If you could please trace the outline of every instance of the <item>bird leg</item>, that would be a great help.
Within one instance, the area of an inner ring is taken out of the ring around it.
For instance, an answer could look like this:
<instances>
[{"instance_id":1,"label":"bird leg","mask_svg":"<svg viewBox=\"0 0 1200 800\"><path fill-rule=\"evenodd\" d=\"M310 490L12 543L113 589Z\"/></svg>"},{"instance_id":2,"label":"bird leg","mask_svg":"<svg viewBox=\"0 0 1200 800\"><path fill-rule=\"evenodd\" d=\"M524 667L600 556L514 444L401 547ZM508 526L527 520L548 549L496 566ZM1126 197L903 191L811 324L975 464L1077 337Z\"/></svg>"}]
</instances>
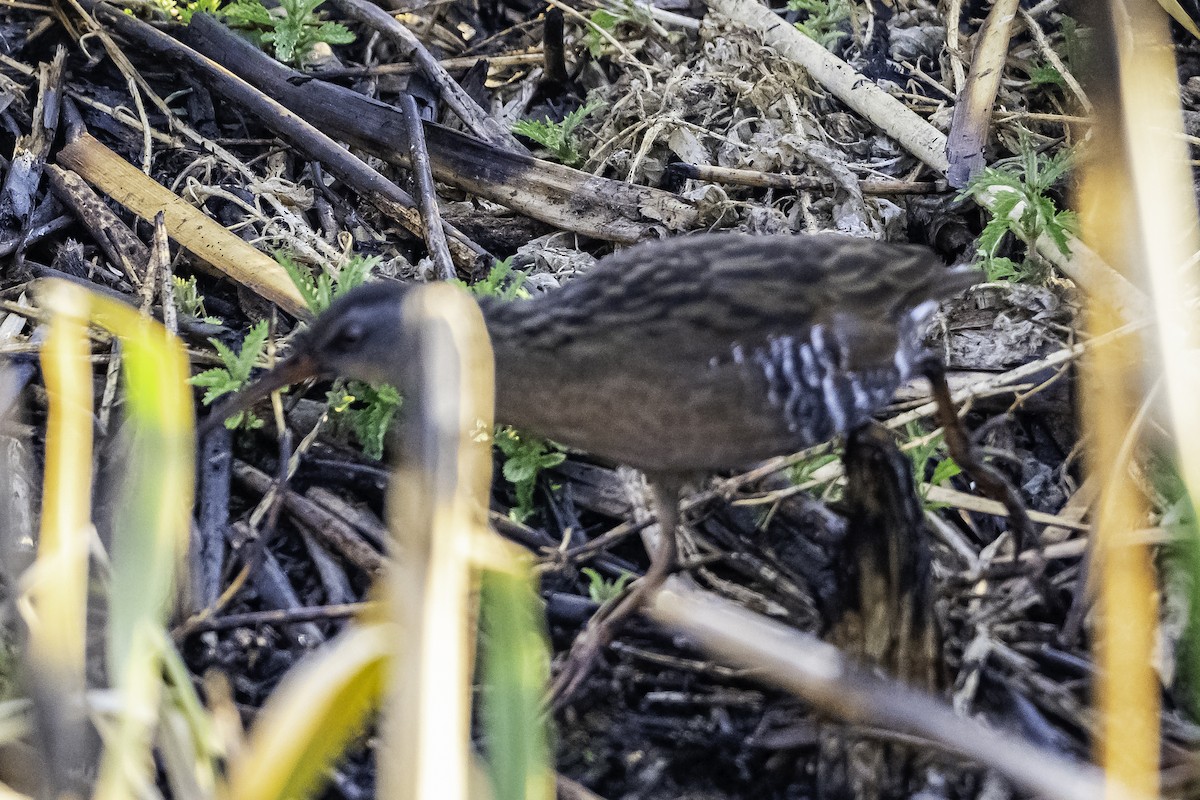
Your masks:
<instances>
[{"instance_id":1,"label":"bird leg","mask_svg":"<svg viewBox=\"0 0 1200 800\"><path fill-rule=\"evenodd\" d=\"M654 497L654 504L659 526L659 539L646 573L622 594L605 603L592 617L574 642L563 666L550 688L548 704L553 709L561 708L576 692L590 673L603 648L612 641L626 618L637 612L664 583L676 566L677 556L676 528L678 524L681 487L677 482L652 480L650 484Z\"/></svg>"},{"instance_id":2,"label":"bird leg","mask_svg":"<svg viewBox=\"0 0 1200 800\"><path fill-rule=\"evenodd\" d=\"M1013 485L997 470L978 457L964 426L956 411L945 375L945 369L940 359L931 356L922 365L921 371L931 383L933 397L936 403L938 420L944 431L944 438L950 455L968 477L974 481L984 495L1003 504L1008 513L1015 543L1016 557L1026 550L1036 553L1040 572L1041 560L1040 542L1024 504Z\"/></svg>"}]
</instances>

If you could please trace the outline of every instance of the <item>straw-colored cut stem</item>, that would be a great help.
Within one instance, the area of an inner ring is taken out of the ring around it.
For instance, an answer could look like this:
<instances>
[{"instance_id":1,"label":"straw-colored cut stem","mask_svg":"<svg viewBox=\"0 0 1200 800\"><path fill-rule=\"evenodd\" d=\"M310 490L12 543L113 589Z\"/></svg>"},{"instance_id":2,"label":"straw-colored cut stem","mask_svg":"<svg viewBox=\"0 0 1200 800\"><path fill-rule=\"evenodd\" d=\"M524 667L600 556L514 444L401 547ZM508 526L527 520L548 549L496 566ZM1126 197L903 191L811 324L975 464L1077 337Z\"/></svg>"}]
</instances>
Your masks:
<instances>
[{"instance_id":1,"label":"straw-colored cut stem","mask_svg":"<svg viewBox=\"0 0 1200 800\"><path fill-rule=\"evenodd\" d=\"M380 796L405 800L463 800L468 796L470 767L469 726L476 609L473 604L471 543L485 525L491 472L493 358L479 309L465 294L442 284L408 294L403 300L405 328L413 333L411 356L425 379L414 384L409 398L412 430L420 432L403 455L394 477L389 502L389 516L397 550L389 586L389 599L400 633L385 726L387 758L379 759Z\"/></svg>"}]
</instances>

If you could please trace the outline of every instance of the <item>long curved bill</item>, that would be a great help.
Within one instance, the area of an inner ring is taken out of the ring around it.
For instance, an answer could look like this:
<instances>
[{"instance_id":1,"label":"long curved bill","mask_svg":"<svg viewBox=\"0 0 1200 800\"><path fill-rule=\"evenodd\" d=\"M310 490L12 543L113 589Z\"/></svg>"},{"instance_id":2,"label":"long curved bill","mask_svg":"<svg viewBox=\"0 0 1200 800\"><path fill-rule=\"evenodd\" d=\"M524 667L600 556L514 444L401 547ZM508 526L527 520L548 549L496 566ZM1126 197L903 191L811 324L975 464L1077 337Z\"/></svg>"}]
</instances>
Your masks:
<instances>
[{"instance_id":1,"label":"long curved bill","mask_svg":"<svg viewBox=\"0 0 1200 800\"><path fill-rule=\"evenodd\" d=\"M321 373L315 359L306 354L298 353L281 362L263 375L217 405L197 428L197 436L202 439L222 424L227 419L241 412L249 410L253 405L273 392L306 379L318 377Z\"/></svg>"}]
</instances>

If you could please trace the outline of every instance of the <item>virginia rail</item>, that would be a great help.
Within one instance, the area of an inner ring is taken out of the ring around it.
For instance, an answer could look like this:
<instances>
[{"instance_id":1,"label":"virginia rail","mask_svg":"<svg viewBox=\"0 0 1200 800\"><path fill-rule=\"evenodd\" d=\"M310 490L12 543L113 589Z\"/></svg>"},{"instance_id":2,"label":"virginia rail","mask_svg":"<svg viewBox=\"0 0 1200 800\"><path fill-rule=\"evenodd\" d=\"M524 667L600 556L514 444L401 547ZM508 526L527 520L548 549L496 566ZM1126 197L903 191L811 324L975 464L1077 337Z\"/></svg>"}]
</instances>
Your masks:
<instances>
[{"instance_id":1,"label":"virginia rail","mask_svg":"<svg viewBox=\"0 0 1200 800\"><path fill-rule=\"evenodd\" d=\"M655 489L663 541L641 586L610 614L607 630L663 580L674 563L674 529L680 484L693 475L736 467L797 450L857 429L888 401L899 384L925 367L921 330L941 299L958 294L981 278L975 270L944 267L927 248L831 235L753 235L711 233L635 245L604 259L560 290L526 301L479 300L496 356L496 421L644 471ZM414 286L375 281L338 300L297 339L291 356L212 414L219 421L272 390L307 377L334 375L397 385L402 391L410 385L401 300ZM599 631L591 637L593 652L610 634Z\"/></svg>"}]
</instances>

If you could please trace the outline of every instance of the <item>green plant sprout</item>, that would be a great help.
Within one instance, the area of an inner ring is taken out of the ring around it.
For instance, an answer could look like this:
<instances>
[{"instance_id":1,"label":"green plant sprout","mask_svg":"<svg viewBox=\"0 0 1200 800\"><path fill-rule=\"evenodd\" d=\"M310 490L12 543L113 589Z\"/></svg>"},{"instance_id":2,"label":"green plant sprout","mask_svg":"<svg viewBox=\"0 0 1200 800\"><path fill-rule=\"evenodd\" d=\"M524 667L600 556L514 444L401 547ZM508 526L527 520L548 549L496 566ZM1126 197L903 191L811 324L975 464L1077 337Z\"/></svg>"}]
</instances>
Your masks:
<instances>
[{"instance_id":1,"label":"green plant sprout","mask_svg":"<svg viewBox=\"0 0 1200 800\"><path fill-rule=\"evenodd\" d=\"M522 522L534 514L533 495L539 475L545 469L556 466L565 460L566 455L544 440L524 436L510 426L499 426L494 435L495 445L505 457L502 473L507 481L513 485L516 496L517 504L510 512L511 518Z\"/></svg>"},{"instance_id":2,"label":"green plant sprout","mask_svg":"<svg viewBox=\"0 0 1200 800\"><path fill-rule=\"evenodd\" d=\"M11 631L0 638L0 703L20 698L23 689L22 672L25 663L23 659L23 645L18 643L17 634Z\"/></svg>"},{"instance_id":3,"label":"green plant sprout","mask_svg":"<svg viewBox=\"0 0 1200 800\"><path fill-rule=\"evenodd\" d=\"M584 568L580 571L589 579L588 590L590 599L599 604L603 604L617 597L625 590L626 586L634 577L632 573L624 572L615 580L611 581L607 580L598 572L591 568Z\"/></svg>"},{"instance_id":4,"label":"green plant sprout","mask_svg":"<svg viewBox=\"0 0 1200 800\"><path fill-rule=\"evenodd\" d=\"M1175 653L1175 666L1179 672L1172 694L1194 718L1200 714L1200 528L1193 503L1174 457L1160 452L1152 451L1146 463L1146 474L1149 479L1151 507L1159 512L1159 528L1170 533L1158 557L1163 576L1164 608L1186 609L1185 613L1166 613L1181 619L1183 623Z\"/></svg>"},{"instance_id":5,"label":"green plant sprout","mask_svg":"<svg viewBox=\"0 0 1200 800\"><path fill-rule=\"evenodd\" d=\"M199 292L194 275L185 279L178 276L172 276L174 288L174 300L176 308L182 314L201 321L212 324L221 324L223 320L208 314L204 307L204 298Z\"/></svg>"},{"instance_id":6,"label":"green plant sprout","mask_svg":"<svg viewBox=\"0 0 1200 800\"><path fill-rule=\"evenodd\" d=\"M221 0L193 0L179 10L179 17L182 23L189 24L194 13L208 13L214 15L218 15L220 11Z\"/></svg>"},{"instance_id":7,"label":"green plant sprout","mask_svg":"<svg viewBox=\"0 0 1200 800\"><path fill-rule=\"evenodd\" d=\"M924 507L930 511L945 507L945 503L931 502L927 500L929 487L940 485L961 473L961 467L947 455L937 462L928 481L923 481L930 461L943 449L944 444L942 435L927 437L916 422L906 425L906 433L911 440L923 440L921 443L907 450L907 454L913 464L915 480L920 491Z\"/></svg>"},{"instance_id":8,"label":"green plant sprout","mask_svg":"<svg viewBox=\"0 0 1200 800\"><path fill-rule=\"evenodd\" d=\"M787 477L794 486L801 486L812 483L810 490L827 502L835 502L841 499L843 490L840 471L831 478L821 481L817 474L822 467L840 459L840 455L823 450L790 466L787 470ZM772 509L768 508L759 524L765 524Z\"/></svg>"},{"instance_id":9,"label":"green plant sprout","mask_svg":"<svg viewBox=\"0 0 1200 800\"><path fill-rule=\"evenodd\" d=\"M612 35L620 23L627 19L623 16L604 9L596 9L589 16L590 25L585 32L583 40L585 46L593 58L599 57L605 53L610 46L608 40L601 34L601 30Z\"/></svg>"},{"instance_id":10,"label":"green plant sprout","mask_svg":"<svg viewBox=\"0 0 1200 800\"><path fill-rule=\"evenodd\" d=\"M552 155L563 164L572 167L579 166L584 160L579 149L575 131L591 113L601 108L603 104L597 101L580 107L565 116L561 122L555 123L548 120L520 120L512 126L513 133L529 138L551 151Z\"/></svg>"},{"instance_id":11,"label":"green plant sprout","mask_svg":"<svg viewBox=\"0 0 1200 800\"><path fill-rule=\"evenodd\" d=\"M171 20L178 20L187 25L195 13L208 13L214 15L220 14L220 0L195 0L182 4L176 0L152 0L152 5L164 12Z\"/></svg>"},{"instance_id":12,"label":"green plant sprout","mask_svg":"<svg viewBox=\"0 0 1200 800\"><path fill-rule=\"evenodd\" d=\"M600 8L592 11L588 18L589 23L584 34L583 43L593 58L597 58L607 53L613 47L604 32L614 37L619 25L629 23L643 28L652 22L652 17L643 9L629 0L625 0L620 10Z\"/></svg>"},{"instance_id":13,"label":"green plant sprout","mask_svg":"<svg viewBox=\"0 0 1200 800\"><path fill-rule=\"evenodd\" d=\"M788 468L787 475L790 482L795 485L801 485L813 479L816 471L827 464L838 460L839 456L833 453L821 453L797 462Z\"/></svg>"},{"instance_id":14,"label":"green plant sprout","mask_svg":"<svg viewBox=\"0 0 1200 800\"><path fill-rule=\"evenodd\" d=\"M1031 87L1046 86L1057 86L1062 87L1066 85L1065 80L1059 70L1049 63L1040 63L1032 67L1029 71L1029 83Z\"/></svg>"},{"instance_id":15,"label":"green plant sprout","mask_svg":"<svg viewBox=\"0 0 1200 800\"><path fill-rule=\"evenodd\" d=\"M274 14L258 0L238 0L223 9L223 15L235 26L248 32L260 45L271 44L277 60L291 65L304 61L316 44L343 45L355 41L354 33L339 23L321 21L315 11L324 0L280 0L281 15Z\"/></svg>"},{"instance_id":16,"label":"green plant sprout","mask_svg":"<svg viewBox=\"0 0 1200 800\"><path fill-rule=\"evenodd\" d=\"M285 251L277 251L274 255L275 260L282 266L302 296L309 309L315 316L323 313L334 301L365 282L374 267L378 265L381 259L376 256L366 257L357 255L351 256L340 270L332 275L324 271L315 275L305 267L301 266Z\"/></svg>"},{"instance_id":17,"label":"green plant sprout","mask_svg":"<svg viewBox=\"0 0 1200 800\"><path fill-rule=\"evenodd\" d=\"M398 390L388 384L372 385L364 382L353 381L338 381L326 396L335 420L350 430L362 445L364 454L376 459L382 458L386 435L392 420L402 404L402 398Z\"/></svg>"},{"instance_id":18,"label":"green plant sprout","mask_svg":"<svg viewBox=\"0 0 1200 800\"><path fill-rule=\"evenodd\" d=\"M850 6L847 0L789 0L788 9L806 13L806 20L794 23L797 29L827 49L848 34L840 28L850 17Z\"/></svg>"},{"instance_id":19,"label":"green plant sprout","mask_svg":"<svg viewBox=\"0 0 1200 800\"><path fill-rule=\"evenodd\" d=\"M188 380L191 385L205 388L202 404L208 406L224 395L235 392L245 386L256 363L262 355L268 336L268 326L265 320L253 325L245 336L237 353L214 337L209 339L224 366L207 369ZM261 428L264 422L251 412L245 411L225 420L225 427L232 430L244 425L246 430Z\"/></svg>"},{"instance_id":20,"label":"green plant sprout","mask_svg":"<svg viewBox=\"0 0 1200 800\"><path fill-rule=\"evenodd\" d=\"M1017 156L986 168L973 177L963 193L980 199L988 208L991 218L979 236L978 253L989 280L1011 279L1031 281L1044 278L1045 268L1032 258L1035 241L1043 234L1048 235L1064 255L1069 252L1069 238L1078 228L1076 214L1068 210L1059 211L1049 193L1057 182L1072 167L1072 153L1065 149L1049 157L1038 153L1029 140L1022 135ZM1027 257L1020 263L995 254L1008 233L1026 244Z\"/></svg>"},{"instance_id":21,"label":"green plant sprout","mask_svg":"<svg viewBox=\"0 0 1200 800\"><path fill-rule=\"evenodd\" d=\"M1053 46L1055 52L1069 71L1075 73L1079 67L1087 63L1087 49L1091 33L1090 29L1079 26L1078 21L1064 14L1059 21L1059 29L1062 39ZM1058 69L1048 62L1040 61L1028 68L1030 87L1046 85L1066 86L1066 81Z\"/></svg>"},{"instance_id":22,"label":"green plant sprout","mask_svg":"<svg viewBox=\"0 0 1200 800\"><path fill-rule=\"evenodd\" d=\"M527 299L531 296L523 284L527 276L525 272L513 269L511 256L495 263L484 278L472 284L468 284L458 279L454 279L455 285L463 288L476 297L491 297L504 301L519 299Z\"/></svg>"},{"instance_id":23,"label":"green plant sprout","mask_svg":"<svg viewBox=\"0 0 1200 800\"><path fill-rule=\"evenodd\" d=\"M1080 25L1077 20L1070 16L1063 14L1059 20L1059 29L1062 35L1061 56L1068 67L1073 71L1080 65L1086 64L1092 47L1093 31L1090 27Z\"/></svg>"}]
</instances>

